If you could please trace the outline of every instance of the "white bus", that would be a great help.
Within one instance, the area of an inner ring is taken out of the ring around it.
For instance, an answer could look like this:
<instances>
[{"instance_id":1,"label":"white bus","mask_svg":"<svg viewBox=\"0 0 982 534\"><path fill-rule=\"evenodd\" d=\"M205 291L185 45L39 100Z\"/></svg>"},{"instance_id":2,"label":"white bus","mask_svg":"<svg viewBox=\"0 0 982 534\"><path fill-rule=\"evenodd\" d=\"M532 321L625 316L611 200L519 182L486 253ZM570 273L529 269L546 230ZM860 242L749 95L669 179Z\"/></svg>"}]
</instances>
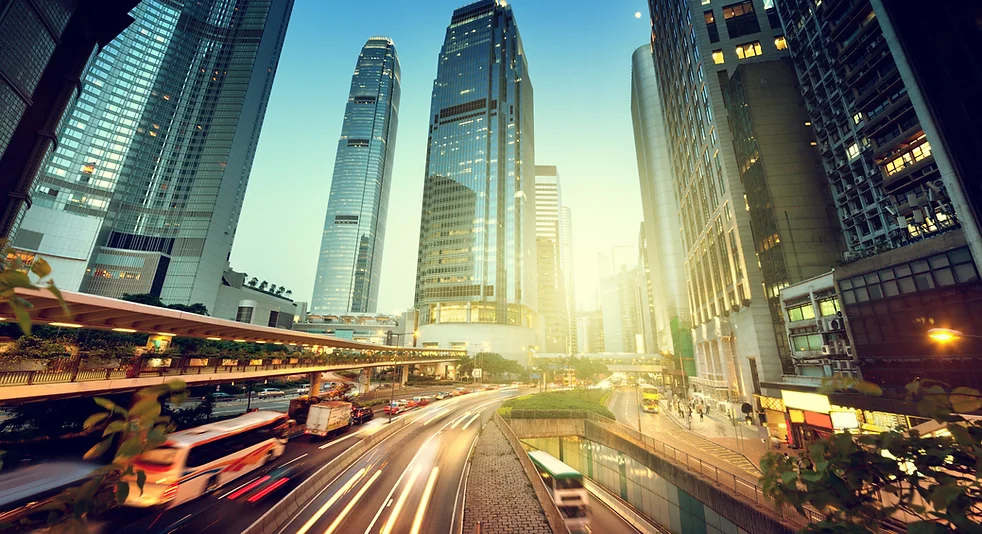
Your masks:
<instances>
[{"instance_id":1,"label":"white bus","mask_svg":"<svg viewBox=\"0 0 982 534\"><path fill-rule=\"evenodd\" d=\"M583 484L583 476L577 471L544 451L532 451L528 454L550 492L562 516L567 527L572 534L591 532L589 526L589 503L587 491Z\"/></svg>"},{"instance_id":2,"label":"white bus","mask_svg":"<svg viewBox=\"0 0 982 534\"><path fill-rule=\"evenodd\" d=\"M282 455L284 451L291 422L285 413L258 410L232 419L169 434L164 445L137 456L135 468L144 471L147 476L142 495L134 477L129 477L130 490L124 505L135 507L161 506L170 508L216 490L229 482Z\"/></svg>"}]
</instances>

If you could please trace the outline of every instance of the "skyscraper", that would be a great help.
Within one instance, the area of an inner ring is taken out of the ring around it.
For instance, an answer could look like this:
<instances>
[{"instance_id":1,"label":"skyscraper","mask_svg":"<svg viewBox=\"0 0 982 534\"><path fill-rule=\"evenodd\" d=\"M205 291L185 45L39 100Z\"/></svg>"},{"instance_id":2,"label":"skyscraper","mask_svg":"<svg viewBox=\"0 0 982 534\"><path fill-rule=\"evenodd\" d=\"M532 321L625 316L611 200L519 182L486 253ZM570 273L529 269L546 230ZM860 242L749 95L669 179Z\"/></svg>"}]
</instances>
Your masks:
<instances>
[{"instance_id":1,"label":"skyscraper","mask_svg":"<svg viewBox=\"0 0 982 534\"><path fill-rule=\"evenodd\" d=\"M70 2L55 0L9 0L0 4L0 131L0 229L0 237L9 238L14 233L26 205L30 205L31 188L41 163L56 145L58 127L77 97L76 87L90 66L97 50L108 43L134 21L128 14L139 0L85 0ZM29 253L23 259L28 263L34 260Z\"/></svg>"},{"instance_id":2,"label":"skyscraper","mask_svg":"<svg viewBox=\"0 0 982 534\"><path fill-rule=\"evenodd\" d=\"M556 166L535 165L535 211L537 266L538 311L544 327L544 343L542 350L548 353L566 353L568 346L568 320L565 276L562 267L562 208L560 180Z\"/></svg>"},{"instance_id":3,"label":"skyscraper","mask_svg":"<svg viewBox=\"0 0 982 534\"><path fill-rule=\"evenodd\" d=\"M373 36L361 50L353 76L337 152L311 306L312 313L319 315L354 312L375 312L376 308L387 212L397 129L400 94L400 71L399 60L392 39Z\"/></svg>"},{"instance_id":4,"label":"skyscraper","mask_svg":"<svg viewBox=\"0 0 982 534\"><path fill-rule=\"evenodd\" d=\"M648 269L647 276L651 286L653 310L653 327L658 333L655 347L649 347L649 352L668 351L678 358L689 377L696 375L691 332L691 319L684 266L685 256L680 236L679 216L680 207L676 200L674 174L666 129L666 118L661 108L660 95L651 46L648 42L636 50L632 57L632 75L631 108L644 218L643 228Z\"/></svg>"},{"instance_id":5,"label":"skyscraper","mask_svg":"<svg viewBox=\"0 0 982 534\"><path fill-rule=\"evenodd\" d=\"M567 354L574 354L578 352L577 317L577 306L575 292L575 269L573 263L573 241L572 216L571 209L566 206L561 206L561 229L560 233L561 245L561 266L566 286L566 310L568 319L567 336Z\"/></svg>"},{"instance_id":6,"label":"skyscraper","mask_svg":"<svg viewBox=\"0 0 982 534\"><path fill-rule=\"evenodd\" d=\"M116 298L124 293L154 293L167 303L195 303L214 304L230 252L275 72L293 4L292 0L185 1L153 0L144 2L146 16L160 16L162 25L124 36L135 43L121 43L116 65L122 70L131 63L160 61L155 73L132 82L124 75L114 79L106 72L86 90L95 97L93 112L103 90L135 93L112 105L127 108L119 127L130 131L116 131L106 139L103 129L79 140L78 152L91 158L83 169L74 169L67 185L78 203L88 187L113 190L109 206L97 205L85 213L104 217L80 290ZM52 165L73 164L52 159ZM154 43L164 43L162 51Z\"/></svg>"},{"instance_id":7,"label":"skyscraper","mask_svg":"<svg viewBox=\"0 0 982 534\"><path fill-rule=\"evenodd\" d=\"M534 201L534 158L532 88L522 43L512 8L499 0L482 0L455 10L441 50L431 106L414 307L419 310L420 340L424 347L466 347L470 351L490 350L524 362L536 342L537 315Z\"/></svg>"}]
</instances>

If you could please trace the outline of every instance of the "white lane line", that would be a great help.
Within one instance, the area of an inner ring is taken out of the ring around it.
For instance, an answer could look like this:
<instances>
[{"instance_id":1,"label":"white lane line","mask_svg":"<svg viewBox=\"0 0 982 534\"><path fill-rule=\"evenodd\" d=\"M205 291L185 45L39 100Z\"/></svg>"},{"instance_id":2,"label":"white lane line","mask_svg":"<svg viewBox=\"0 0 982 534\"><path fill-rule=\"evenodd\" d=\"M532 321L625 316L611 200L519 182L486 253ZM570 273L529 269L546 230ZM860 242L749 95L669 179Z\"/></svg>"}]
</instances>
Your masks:
<instances>
[{"instance_id":1,"label":"white lane line","mask_svg":"<svg viewBox=\"0 0 982 534\"><path fill-rule=\"evenodd\" d=\"M381 530L381 534L391 534L400 513L408 497L410 491L420 471L420 467L416 466L412 471L409 479L403 489L387 521Z\"/></svg>"},{"instance_id":2,"label":"white lane line","mask_svg":"<svg viewBox=\"0 0 982 534\"><path fill-rule=\"evenodd\" d=\"M452 421L451 429L456 429L457 426L473 412L469 410L465 412L460 416L456 418Z\"/></svg>"},{"instance_id":3,"label":"white lane line","mask_svg":"<svg viewBox=\"0 0 982 534\"><path fill-rule=\"evenodd\" d=\"M479 434L474 437L467 456L465 459L465 465L459 480L452 513L450 534L454 534L454 530L456 526L457 509L461 509L461 514L459 526L457 532L460 533L463 531L463 509L465 502L466 481L470 468L470 461L478 440Z\"/></svg>"},{"instance_id":4,"label":"white lane line","mask_svg":"<svg viewBox=\"0 0 982 534\"><path fill-rule=\"evenodd\" d=\"M293 459L285 463L278 467L283 467L299 460L307 456L308 456L309 453L304 453L304 454Z\"/></svg>"},{"instance_id":5,"label":"white lane line","mask_svg":"<svg viewBox=\"0 0 982 534\"><path fill-rule=\"evenodd\" d=\"M480 417L481 413L479 410L478 412L473 415L462 428L462 430L466 430L470 425L472 423L478 418Z\"/></svg>"},{"instance_id":6,"label":"white lane line","mask_svg":"<svg viewBox=\"0 0 982 534\"><path fill-rule=\"evenodd\" d=\"M334 440L325 444L320 446L319 449L324 449L342 441L358 436L360 432L355 432L345 436Z\"/></svg>"},{"instance_id":7,"label":"white lane line","mask_svg":"<svg viewBox=\"0 0 982 534\"><path fill-rule=\"evenodd\" d=\"M411 534L419 534L422 523L437 477L439 470L438 466L434 466L428 479L412 525Z\"/></svg>"},{"instance_id":8,"label":"white lane line","mask_svg":"<svg viewBox=\"0 0 982 534\"><path fill-rule=\"evenodd\" d=\"M330 498L297 532L297 534L304 534L323 516L325 512L351 488L366 472L366 468L362 468L337 491Z\"/></svg>"},{"instance_id":9,"label":"white lane line","mask_svg":"<svg viewBox=\"0 0 982 534\"><path fill-rule=\"evenodd\" d=\"M331 524L325 532L325 534L332 534L351 511L363 495L382 473L382 469L378 469L353 497L338 516Z\"/></svg>"}]
</instances>

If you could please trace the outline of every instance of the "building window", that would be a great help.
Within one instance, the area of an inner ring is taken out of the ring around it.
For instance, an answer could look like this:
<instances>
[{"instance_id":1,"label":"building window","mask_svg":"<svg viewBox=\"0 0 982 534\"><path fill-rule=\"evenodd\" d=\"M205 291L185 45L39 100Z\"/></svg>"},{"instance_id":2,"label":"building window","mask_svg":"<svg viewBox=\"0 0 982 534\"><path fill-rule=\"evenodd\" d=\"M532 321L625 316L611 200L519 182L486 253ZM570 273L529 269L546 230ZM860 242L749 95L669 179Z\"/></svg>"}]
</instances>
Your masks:
<instances>
[{"instance_id":1,"label":"building window","mask_svg":"<svg viewBox=\"0 0 982 534\"><path fill-rule=\"evenodd\" d=\"M966 283L978 282L979 278L967 246L944 253L898 265L875 272L838 281L844 304L852 304L929 290L934 288Z\"/></svg>"},{"instance_id":2,"label":"building window","mask_svg":"<svg viewBox=\"0 0 982 534\"><path fill-rule=\"evenodd\" d=\"M824 300L819 301L820 313L822 317L835 316L840 310L838 299L834 298L822 299Z\"/></svg>"},{"instance_id":3,"label":"building window","mask_svg":"<svg viewBox=\"0 0 982 534\"><path fill-rule=\"evenodd\" d=\"M815 319L814 309L809 301L808 303L786 309L787 311L789 320L793 322L798 321L811 319Z\"/></svg>"},{"instance_id":4,"label":"building window","mask_svg":"<svg viewBox=\"0 0 982 534\"><path fill-rule=\"evenodd\" d=\"M236 317L236 322L251 323L251 321L254 309L253 307L239 306L237 310Z\"/></svg>"},{"instance_id":5,"label":"building window","mask_svg":"<svg viewBox=\"0 0 982 534\"><path fill-rule=\"evenodd\" d=\"M811 334L809 335L791 336L792 345L795 351L801 352L802 351L816 351L821 350L823 343L822 334Z\"/></svg>"},{"instance_id":6,"label":"building window","mask_svg":"<svg viewBox=\"0 0 982 534\"><path fill-rule=\"evenodd\" d=\"M787 49L787 43L785 38L782 34L774 38L775 45L777 50L783 50Z\"/></svg>"},{"instance_id":7,"label":"building window","mask_svg":"<svg viewBox=\"0 0 982 534\"><path fill-rule=\"evenodd\" d=\"M704 12L704 17L706 24L711 44L712 43L716 43L720 40L717 26L715 22L714 12L711 10Z\"/></svg>"},{"instance_id":8,"label":"building window","mask_svg":"<svg viewBox=\"0 0 982 534\"><path fill-rule=\"evenodd\" d=\"M736 47L736 54L739 59L745 59L762 55L762 49L759 41L754 41L754 42L742 44Z\"/></svg>"},{"instance_id":9,"label":"building window","mask_svg":"<svg viewBox=\"0 0 982 534\"><path fill-rule=\"evenodd\" d=\"M735 38L760 32L760 27L753 6L753 2L748 0L734 4L723 6L722 10L726 24L729 38Z\"/></svg>"},{"instance_id":10,"label":"building window","mask_svg":"<svg viewBox=\"0 0 982 534\"><path fill-rule=\"evenodd\" d=\"M724 58L723 51L721 50L715 50L712 52L712 56L714 64L723 64L724 62Z\"/></svg>"},{"instance_id":11,"label":"building window","mask_svg":"<svg viewBox=\"0 0 982 534\"><path fill-rule=\"evenodd\" d=\"M272 327L276 327L278 322L279 315L279 311L270 311L269 317L268 321L267 326Z\"/></svg>"},{"instance_id":12,"label":"building window","mask_svg":"<svg viewBox=\"0 0 982 534\"><path fill-rule=\"evenodd\" d=\"M853 143L846 149L846 153L849 160L855 159L859 155L860 151L858 144Z\"/></svg>"},{"instance_id":13,"label":"building window","mask_svg":"<svg viewBox=\"0 0 982 534\"><path fill-rule=\"evenodd\" d=\"M897 157L887 162L885 166L888 175L896 174L905 168L931 156L931 148L928 142L924 143Z\"/></svg>"}]
</instances>

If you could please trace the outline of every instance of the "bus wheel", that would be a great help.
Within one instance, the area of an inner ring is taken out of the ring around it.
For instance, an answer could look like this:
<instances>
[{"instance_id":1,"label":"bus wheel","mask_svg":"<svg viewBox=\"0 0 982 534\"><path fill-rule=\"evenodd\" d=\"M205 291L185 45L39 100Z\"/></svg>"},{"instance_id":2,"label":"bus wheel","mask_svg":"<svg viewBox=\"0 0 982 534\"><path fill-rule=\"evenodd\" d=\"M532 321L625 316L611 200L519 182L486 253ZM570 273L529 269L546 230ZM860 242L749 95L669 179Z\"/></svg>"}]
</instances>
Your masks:
<instances>
[{"instance_id":1,"label":"bus wheel","mask_svg":"<svg viewBox=\"0 0 982 534\"><path fill-rule=\"evenodd\" d=\"M271 449L265 456L263 463L263 464L267 464L271 462L275 459L274 453Z\"/></svg>"},{"instance_id":2,"label":"bus wheel","mask_svg":"<svg viewBox=\"0 0 982 534\"><path fill-rule=\"evenodd\" d=\"M205 494L211 493L215 491L219 488L218 477L213 475L208 481L205 490Z\"/></svg>"}]
</instances>

